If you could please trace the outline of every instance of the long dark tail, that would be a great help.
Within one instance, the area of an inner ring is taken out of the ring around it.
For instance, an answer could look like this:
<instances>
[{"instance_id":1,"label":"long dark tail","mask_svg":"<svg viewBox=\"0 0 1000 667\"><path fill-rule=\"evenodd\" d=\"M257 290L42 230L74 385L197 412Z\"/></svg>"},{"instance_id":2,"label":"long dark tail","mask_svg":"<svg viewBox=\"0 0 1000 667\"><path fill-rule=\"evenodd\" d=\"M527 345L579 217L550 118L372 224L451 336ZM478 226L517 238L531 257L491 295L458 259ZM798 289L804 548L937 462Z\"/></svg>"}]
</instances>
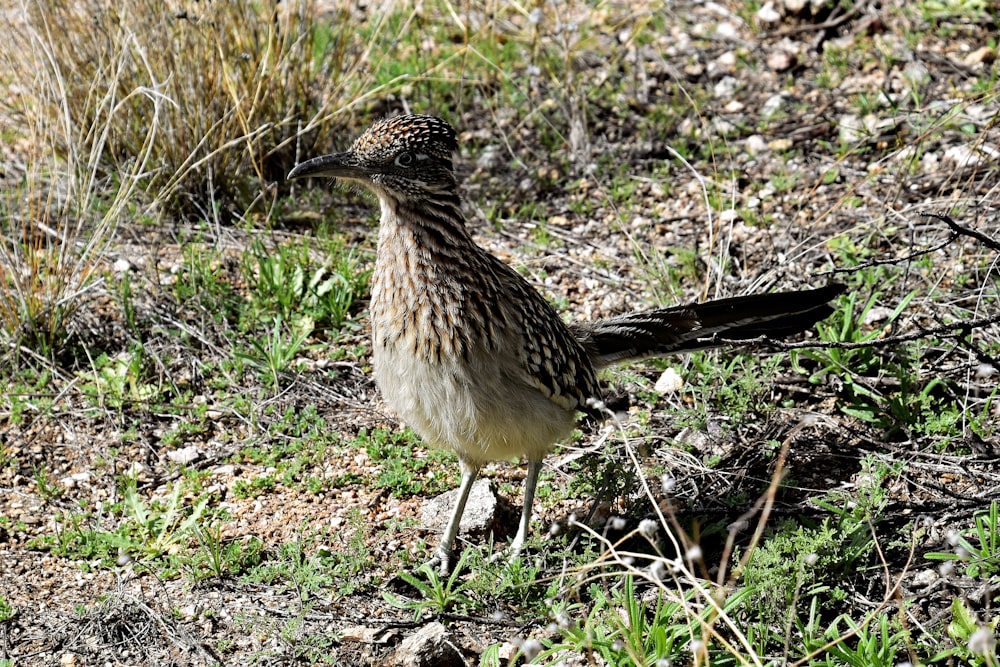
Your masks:
<instances>
[{"instance_id":1,"label":"long dark tail","mask_svg":"<svg viewBox=\"0 0 1000 667\"><path fill-rule=\"evenodd\" d=\"M744 296L622 315L590 323L573 324L570 328L588 352L595 367L600 368L616 362L651 356L658 356L719 346L723 344L720 340L743 340L765 337L775 339L787 337L805 331L832 313L834 308L828 303L845 290L844 285L834 283L817 289Z\"/></svg>"}]
</instances>

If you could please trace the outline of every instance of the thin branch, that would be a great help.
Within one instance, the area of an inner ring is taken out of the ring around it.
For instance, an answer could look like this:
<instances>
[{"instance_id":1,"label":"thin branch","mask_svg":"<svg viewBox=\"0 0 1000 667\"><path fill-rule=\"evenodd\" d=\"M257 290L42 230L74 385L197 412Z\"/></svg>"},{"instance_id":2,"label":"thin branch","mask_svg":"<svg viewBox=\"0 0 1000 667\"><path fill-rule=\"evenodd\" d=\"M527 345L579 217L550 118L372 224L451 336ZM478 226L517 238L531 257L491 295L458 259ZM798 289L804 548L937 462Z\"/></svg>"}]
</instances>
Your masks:
<instances>
[{"instance_id":1,"label":"thin branch","mask_svg":"<svg viewBox=\"0 0 1000 667\"><path fill-rule=\"evenodd\" d=\"M948 225L956 235L968 236L979 241L988 247L995 251L1000 252L1000 242L995 239L975 230L959 225L949 216L941 214L927 212L919 213L920 217L937 219Z\"/></svg>"}]
</instances>

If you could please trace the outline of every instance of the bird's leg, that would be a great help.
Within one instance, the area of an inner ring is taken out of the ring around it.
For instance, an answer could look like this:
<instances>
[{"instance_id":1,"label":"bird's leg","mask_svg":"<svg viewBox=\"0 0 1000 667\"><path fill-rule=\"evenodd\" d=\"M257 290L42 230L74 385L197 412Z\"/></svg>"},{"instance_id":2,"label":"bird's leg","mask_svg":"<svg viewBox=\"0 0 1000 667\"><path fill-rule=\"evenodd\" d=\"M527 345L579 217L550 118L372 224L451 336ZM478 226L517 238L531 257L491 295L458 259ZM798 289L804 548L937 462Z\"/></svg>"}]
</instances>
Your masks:
<instances>
[{"instance_id":1,"label":"bird's leg","mask_svg":"<svg viewBox=\"0 0 1000 667\"><path fill-rule=\"evenodd\" d=\"M450 559L455 540L459 532L460 524L472 486L478 474L479 466L460 458L461 480L458 496L451 516L442 536L441 541L429 565L438 565L441 576L448 576L450 569Z\"/></svg>"},{"instance_id":2,"label":"bird's leg","mask_svg":"<svg viewBox=\"0 0 1000 667\"><path fill-rule=\"evenodd\" d=\"M506 553L510 559L516 558L523 546L528 534L530 522L533 512L533 501L536 490L538 477L542 467L542 460L528 460L524 492L524 502L518 530Z\"/></svg>"}]
</instances>

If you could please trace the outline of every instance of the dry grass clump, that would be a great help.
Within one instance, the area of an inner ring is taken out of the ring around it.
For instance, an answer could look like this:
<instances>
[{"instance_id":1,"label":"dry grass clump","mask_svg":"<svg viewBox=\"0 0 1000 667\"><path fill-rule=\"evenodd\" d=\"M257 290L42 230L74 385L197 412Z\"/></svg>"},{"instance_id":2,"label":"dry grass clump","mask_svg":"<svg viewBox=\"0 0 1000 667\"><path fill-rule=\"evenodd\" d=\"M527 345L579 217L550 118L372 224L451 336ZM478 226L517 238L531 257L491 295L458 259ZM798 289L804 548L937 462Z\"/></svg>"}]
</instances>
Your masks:
<instances>
[{"instance_id":1,"label":"dry grass clump","mask_svg":"<svg viewBox=\"0 0 1000 667\"><path fill-rule=\"evenodd\" d=\"M106 178L117 178L146 151L150 154L146 168L138 175L156 214L232 218L274 202L273 182L280 180L302 144L327 131L336 117L367 83L354 66L364 46L343 2L333 16L319 18L314 1L177 3L160 0L114 3L97 0L52 0L26 3L27 22L17 36L18 48L11 54L21 99L16 109L74 127L54 146L67 163L75 164L80 153L92 153L92 167ZM39 69L52 70L62 87L59 95L48 96L35 84Z\"/></svg>"},{"instance_id":2,"label":"dry grass clump","mask_svg":"<svg viewBox=\"0 0 1000 667\"><path fill-rule=\"evenodd\" d=\"M72 334L70 320L111 267L101 262L122 220L205 219L213 221L262 217L275 202L278 182L298 155L316 152L312 142L328 133L338 117L364 96L371 75L356 65L380 38L380 33L361 34L345 2L321 18L313 1L244 3L233 1L181 4L155 0L115 3L98 0L24 0L5 42L0 45L0 72L6 91L0 99L0 121L8 147L4 175L15 182L0 193L0 333L14 369L24 357L54 361Z\"/></svg>"}]
</instances>

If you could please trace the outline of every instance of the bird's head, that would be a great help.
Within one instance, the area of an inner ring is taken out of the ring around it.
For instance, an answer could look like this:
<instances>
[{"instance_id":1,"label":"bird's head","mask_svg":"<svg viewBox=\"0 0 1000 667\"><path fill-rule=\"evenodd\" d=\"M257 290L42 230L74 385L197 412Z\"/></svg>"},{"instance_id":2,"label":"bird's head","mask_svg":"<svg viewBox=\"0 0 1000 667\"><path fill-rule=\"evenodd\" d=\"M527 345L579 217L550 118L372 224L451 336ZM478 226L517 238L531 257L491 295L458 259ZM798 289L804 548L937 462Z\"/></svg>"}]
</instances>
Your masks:
<instances>
[{"instance_id":1,"label":"bird's head","mask_svg":"<svg viewBox=\"0 0 1000 667\"><path fill-rule=\"evenodd\" d=\"M451 155L458 150L455 130L446 122L434 116L413 114L398 116L378 121L369 128L356 140L348 151L316 157L296 165L288 175L288 179L308 177L332 177L365 188L381 198L386 197L401 201L434 197L441 194L452 194L456 186Z\"/></svg>"}]
</instances>

